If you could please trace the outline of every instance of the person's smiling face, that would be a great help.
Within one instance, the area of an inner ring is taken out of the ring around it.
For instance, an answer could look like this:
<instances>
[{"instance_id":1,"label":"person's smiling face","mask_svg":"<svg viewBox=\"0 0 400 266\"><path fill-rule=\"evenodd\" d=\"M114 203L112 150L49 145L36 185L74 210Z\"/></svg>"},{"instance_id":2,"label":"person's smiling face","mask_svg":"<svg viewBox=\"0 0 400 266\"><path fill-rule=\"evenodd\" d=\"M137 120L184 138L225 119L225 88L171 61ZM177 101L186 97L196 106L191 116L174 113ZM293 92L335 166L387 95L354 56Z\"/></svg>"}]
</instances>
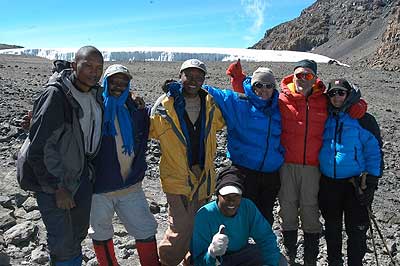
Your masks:
<instances>
[{"instance_id":1,"label":"person's smiling face","mask_svg":"<svg viewBox=\"0 0 400 266\"><path fill-rule=\"evenodd\" d=\"M127 75L121 73L117 73L113 75L112 75L107 78L108 82L108 86L109 94L115 97L119 97L123 92L125 89L129 89L128 87L130 79L129 78Z\"/></svg>"},{"instance_id":2,"label":"person's smiling face","mask_svg":"<svg viewBox=\"0 0 400 266\"><path fill-rule=\"evenodd\" d=\"M310 68L297 67L294 72L293 81L296 87L296 91L301 94L307 96L311 93L312 87L316 80L316 76Z\"/></svg>"},{"instance_id":3,"label":"person's smiling face","mask_svg":"<svg viewBox=\"0 0 400 266\"><path fill-rule=\"evenodd\" d=\"M331 104L336 108L341 108L346 99L348 94L347 90L339 89L333 89L329 91L328 90L327 96L328 94Z\"/></svg>"},{"instance_id":4,"label":"person's smiling face","mask_svg":"<svg viewBox=\"0 0 400 266\"><path fill-rule=\"evenodd\" d=\"M203 84L205 79L205 73L201 70L197 68L189 68L184 70L183 70L180 76L181 81L183 86L183 93L185 97L196 97L198 94L198 92Z\"/></svg>"},{"instance_id":5,"label":"person's smiling face","mask_svg":"<svg viewBox=\"0 0 400 266\"><path fill-rule=\"evenodd\" d=\"M78 87L81 91L85 92L90 91L91 87L95 86L100 79L103 72L103 58L96 54L92 52L93 53L89 53L83 57L78 59L77 62L73 62L72 65L73 68L76 73Z\"/></svg>"},{"instance_id":6,"label":"person's smiling face","mask_svg":"<svg viewBox=\"0 0 400 266\"><path fill-rule=\"evenodd\" d=\"M218 197L218 205L219 209L224 216L230 217L234 216L237 212L238 208L239 208L242 196L240 194L232 193L230 194L224 195L224 196L219 194Z\"/></svg>"}]
</instances>

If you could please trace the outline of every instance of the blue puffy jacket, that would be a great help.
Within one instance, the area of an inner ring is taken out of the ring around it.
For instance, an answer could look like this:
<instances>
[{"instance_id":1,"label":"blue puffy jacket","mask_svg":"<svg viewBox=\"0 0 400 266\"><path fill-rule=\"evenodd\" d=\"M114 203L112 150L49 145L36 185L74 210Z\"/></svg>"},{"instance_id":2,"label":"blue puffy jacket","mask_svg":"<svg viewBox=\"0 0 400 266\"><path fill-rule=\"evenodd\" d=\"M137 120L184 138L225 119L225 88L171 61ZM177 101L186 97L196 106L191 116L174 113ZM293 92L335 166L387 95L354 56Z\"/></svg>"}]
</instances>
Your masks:
<instances>
[{"instance_id":1,"label":"blue puffy jacket","mask_svg":"<svg viewBox=\"0 0 400 266\"><path fill-rule=\"evenodd\" d=\"M323 175L332 178L342 179L354 176L358 176L363 172L367 172L371 175L377 176L381 176L381 150L377 139L372 133L361 126L358 120L352 118L346 113L340 112L337 114L331 113L326 121L323 139L323 144L319 154L320 168Z\"/></svg>"},{"instance_id":2,"label":"blue puffy jacket","mask_svg":"<svg viewBox=\"0 0 400 266\"><path fill-rule=\"evenodd\" d=\"M243 83L245 92L245 95L229 90L223 90L209 86L204 87L211 94L218 105L222 113L227 126L228 138L228 156L234 164L239 165L254 170L264 172L273 172L278 170L282 164L284 159L283 155L284 150L280 143L281 127L281 117L278 105L278 98L279 94L276 89L273 95L269 100L264 100L253 93L251 86L251 78L247 77Z\"/></svg>"}]
</instances>

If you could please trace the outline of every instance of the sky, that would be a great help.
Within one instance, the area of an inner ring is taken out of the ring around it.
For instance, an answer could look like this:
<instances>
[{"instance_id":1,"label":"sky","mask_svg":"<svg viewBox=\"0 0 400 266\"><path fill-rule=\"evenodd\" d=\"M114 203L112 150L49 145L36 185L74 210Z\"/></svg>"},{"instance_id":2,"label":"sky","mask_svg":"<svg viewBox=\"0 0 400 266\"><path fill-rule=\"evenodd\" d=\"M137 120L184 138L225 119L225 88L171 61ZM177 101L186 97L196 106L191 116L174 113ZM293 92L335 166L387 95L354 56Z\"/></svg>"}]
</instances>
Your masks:
<instances>
[{"instance_id":1,"label":"sky","mask_svg":"<svg viewBox=\"0 0 400 266\"><path fill-rule=\"evenodd\" d=\"M18 45L28 48L53 48L80 47L86 45L93 45L99 48L122 47L201 47L246 48L252 46L262 38L267 30L279 24L295 18L300 15L301 11L315 2L315 0L210 0L192 1L170 0L133 0L107 1L99 0L95 1L75 0L62 1L46 0L0 0L0 43Z\"/></svg>"}]
</instances>

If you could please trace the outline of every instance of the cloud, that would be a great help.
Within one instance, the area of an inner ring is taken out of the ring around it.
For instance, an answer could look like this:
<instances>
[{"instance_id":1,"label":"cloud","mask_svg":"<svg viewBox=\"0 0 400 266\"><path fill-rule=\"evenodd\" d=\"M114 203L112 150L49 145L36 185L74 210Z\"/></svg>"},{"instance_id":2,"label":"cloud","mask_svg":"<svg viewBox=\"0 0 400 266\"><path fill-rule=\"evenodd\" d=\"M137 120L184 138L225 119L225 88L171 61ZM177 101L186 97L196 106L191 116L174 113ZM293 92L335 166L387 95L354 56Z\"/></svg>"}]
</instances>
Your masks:
<instances>
[{"instance_id":1,"label":"cloud","mask_svg":"<svg viewBox=\"0 0 400 266\"><path fill-rule=\"evenodd\" d=\"M260 31L266 31L263 27L264 23L264 19L268 2L267 0L241 0L241 5L244 9L245 14L250 20L251 18L252 23L249 27L246 33L243 37L246 41L252 40L258 35Z\"/></svg>"}]
</instances>

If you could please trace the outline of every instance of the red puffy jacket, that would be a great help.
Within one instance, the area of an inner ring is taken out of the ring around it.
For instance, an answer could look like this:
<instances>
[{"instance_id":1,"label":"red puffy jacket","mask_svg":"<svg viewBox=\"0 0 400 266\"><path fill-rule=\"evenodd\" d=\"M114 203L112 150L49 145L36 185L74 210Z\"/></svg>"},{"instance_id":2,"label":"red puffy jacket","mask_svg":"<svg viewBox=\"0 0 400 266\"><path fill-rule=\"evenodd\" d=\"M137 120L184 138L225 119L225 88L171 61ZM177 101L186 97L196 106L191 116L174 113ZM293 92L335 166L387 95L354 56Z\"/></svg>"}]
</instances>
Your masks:
<instances>
[{"instance_id":1,"label":"red puffy jacket","mask_svg":"<svg viewBox=\"0 0 400 266\"><path fill-rule=\"evenodd\" d=\"M318 79L314 85L312 94L307 98L301 94L295 92L295 86L293 82L293 74L283 78L281 82L282 93L279 96L279 105L282 117L282 127L281 142L285 149L285 163L289 163L318 166L319 164L318 157L320 149L322 145L322 140L325 123L328 116L327 109L328 98L323 93L325 90L325 86L322 81Z\"/></svg>"}]
</instances>

